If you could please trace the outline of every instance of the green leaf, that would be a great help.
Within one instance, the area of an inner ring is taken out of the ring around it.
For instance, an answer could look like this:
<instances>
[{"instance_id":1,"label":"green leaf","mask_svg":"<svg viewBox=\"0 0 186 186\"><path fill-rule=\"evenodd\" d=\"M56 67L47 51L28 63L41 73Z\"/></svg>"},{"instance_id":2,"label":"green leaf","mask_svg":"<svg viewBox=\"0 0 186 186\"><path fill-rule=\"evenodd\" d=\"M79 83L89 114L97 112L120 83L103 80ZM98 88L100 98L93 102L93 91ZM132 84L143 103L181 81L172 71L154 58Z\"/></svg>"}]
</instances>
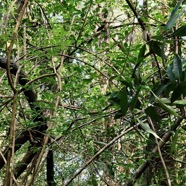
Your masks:
<instances>
[{"instance_id":1,"label":"green leaf","mask_svg":"<svg viewBox=\"0 0 186 186\"><path fill-rule=\"evenodd\" d=\"M92 176L95 178L91 178L91 185L94 186L98 186L98 184L95 176Z\"/></svg>"},{"instance_id":2,"label":"green leaf","mask_svg":"<svg viewBox=\"0 0 186 186\"><path fill-rule=\"evenodd\" d=\"M156 95L158 96L162 94L162 93L165 94L168 89L171 89L168 87L172 86L172 82L165 80L165 81L160 83L160 82L156 84L153 85L152 91L155 92ZM153 95L150 99L152 102L154 100L154 96Z\"/></svg>"},{"instance_id":3,"label":"green leaf","mask_svg":"<svg viewBox=\"0 0 186 186\"><path fill-rule=\"evenodd\" d=\"M180 16L183 11L182 9L182 12L178 12L181 4L182 2L181 0L173 10L169 19L165 27L167 30L171 29L174 25L177 20Z\"/></svg>"},{"instance_id":4,"label":"green leaf","mask_svg":"<svg viewBox=\"0 0 186 186\"><path fill-rule=\"evenodd\" d=\"M138 63L142 61L143 61L146 49L146 43L145 46L144 44L140 50L139 54L138 55Z\"/></svg>"},{"instance_id":5,"label":"green leaf","mask_svg":"<svg viewBox=\"0 0 186 186\"><path fill-rule=\"evenodd\" d=\"M180 116L179 115L172 107L167 105L164 103L163 102L160 98L159 98L151 91L155 98L155 101L157 101L158 105L165 111L172 115L176 116Z\"/></svg>"},{"instance_id":6,"label":"green leaf","mask_svg":"<svg viewBox=\"0 0 186 186\"><path fill-rule=\"evenodd\" d=\"M162 139L150 128L149 124L145 123L144 123L138 119L137 120L140 124L140 125L143 129L144 131L151 134L155 137L159 139Z\"/></svg>"},{"instance_id":7,"label":"green leaf","mask_svg":"<svg viewBox=\"0 0 186 186\"><path fill-rule=\"evenodd\" d=\"M161 43L157 41L152 40L147 44L149 44L151 51L156 54L160 57L162 57L162 51L160 47L162 44Z\"/></svg>"},{"instance_id":8,"label":"green leaf","mask_svg":"<svg viewBox=\"0 0 186 186\"><path fill-rule=\"evenodd\" d=\"M183 26L179 28L172 34L170 35L173 36L186 36L186 25Z\"/></svg>"},{"instance_id":9,"label":"green leaf","mask_svg":"<svg viewBox=\"0 0 186 186\"><path fill-rule=\"evenodd\" d=\"M131 88L132 90L133 84L132 83L122 79L118 81L122 82L121 83L127 87ZM111 79L111 78L110 77L110 79Z\"/></svg>"},{"instance_id":10,"label":"green leaf","mask_svg":"<svg viewBox=\"0 0 186 186\"><path fill-rule=\"evenodd\" d=\"M178 80L181 80L183 75L182 70L182 64L181 60L177 54L174 55L173 68L173 72L175 76Z\"/></svg>"},{"instance_id":11,"label":"green leaf","mask_svg":"<svg viewBox=\"0 0 186 186\"><path fill-rule=\"evenodd\" d=\"M171 96L171 103L175 101L180 98L183 90L181 86L179 84L174 90Z\"/></svg>"},{"instance_id":12,"label":"green leaf","mask_svg":"<svg viewBox=\"0 0 186 186\"><path fill-rule=\"evenodd\" d=\"M159 114L157 112L155 108L156 107L150 106L149 107L145 109L145 111L146 115L150 117L153 121L160 122L161 119Z\"/></svg>"},{"instance_id":13,"label":"green leaf","mask_svg":"<svg viewBox=\"0 0 186 186\"><path fill-rule=\"evenodd\" d=\"M114 103L118 105L120 104L120 97L119 99L120 96L119 91L116 91L109 94L109 99L108 100L112 103Z\"/></svg>"},{"instance_id":14,"label":"green leaf","mask_svg":"<svg viewBox=\"0 0 186 186\"><path fill-rule=\"evenodd\" d=\"M171 103L169 99L164 97L165 98L160 98L161 101L165 104L170 104Z\"/></svg>"},{"instance_id":15,"label":"green leaf","mask_svg":"<svg viewBox=\"0 0 186 186\"><path fill-rule=\"evenodd\" d=\"M174 101L173 105L178 105L185 106L186 104L186 100L176 100L178 101Z\"/></svg>"},{"instance_id":16,"label":"green leaf","mask_svg":"<svg viewBox=\"0 0 186 186\"><path fill-rule=\"evenodd\" d=\"M144 60L144 57L146 49L146 45L143 45L141 49L140 50L139 54L138 55L138 59L137 63L134 68L132 75L132 78L134 78L134 81L136 85L139 85L141 83L140 70L138 68L143 60Z\"/></svg>"},{"instance_id":17,"label":"green leaf","mask_svg":"<svg viewBox=\"0 0 186 186\"><path fill-rule=\"evenodd\" d=\"M121 110L124 116L126 115L128 108L128 102L127 91L126 87L123 87L123 88L120 93L120 104Z\"/></svg>"},{"instance_id":18,"label":"green leaf","mask_svg":"<svg viewBox=\"0 0 186 186\"><path fill-rule=\"evenodd\" d=\"M178 10L182 2L181 0L176 6L171 13L171 16L169 17L174 17Z\"/></svg>"}]
</instances>

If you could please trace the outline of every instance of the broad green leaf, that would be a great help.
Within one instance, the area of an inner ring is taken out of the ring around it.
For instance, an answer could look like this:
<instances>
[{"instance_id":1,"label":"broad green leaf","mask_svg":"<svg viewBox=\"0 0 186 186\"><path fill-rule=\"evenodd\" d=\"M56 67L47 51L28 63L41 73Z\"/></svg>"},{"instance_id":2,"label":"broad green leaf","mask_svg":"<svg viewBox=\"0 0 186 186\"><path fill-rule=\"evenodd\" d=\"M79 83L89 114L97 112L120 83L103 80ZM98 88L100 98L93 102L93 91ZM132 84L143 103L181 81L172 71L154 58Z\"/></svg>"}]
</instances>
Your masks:
<instances>
[{"instance_id":1,"label":"broad green leaf","mask_svg":"<svg viewBox=\"0 0 186 186\"><path fill-rule=\"evenodd\" d=\"M126 115L128 108L128 102L127 91L126 87L123 87L123 88L120 93L120 104L121 110L124 116L125 115Z\"/></svg>"},{"instance_id":2,"label":"broad green leaf","mask_svg":"<svg viewBox=\"0 0 186 186\"><path fill-rule=\"evenodd\" d=\"M182 9L182 12L179 12L179 10L180 6L182 2L181 0L173 10L169 19L165 27L167 30L171 29L174 25L177 20L180 16L183 11Z\"/></svg>"},{"instance_id":3,"label":"broad green leaf","mask_svg":"<svg viewBox=\"0 0 186 186\"><path fill-rule=\"evenodd\" d=\"M174 55L173 68L173 72L175 76L178 80L181 80L183 75L182 74L182 64L181 60L177 54Z\"/></svg>"},{"instance_id":4,"label":"broad green leaf","mask_svg":"<svg viewBox=\"0 0 186 186\"><path fill-rule=\"evenodd\" d=\"M144 123L138 119L137 120L140 124L140 125L143 129L144 131L151 134L155 137L159 139L162 139L150 128L149 124L145 123Z\"/></svg>"},{"instance_id":5,"label":"broad green leaf","mask_svg":"<svg viewBox=\"0 0 186 186\"><path fill-rule=\"evenodd\" d=\"M155 98L155 102L156 100L157 102L162 109L170 114L175 116L179 116L179 115L172 107L167 105L164 103L163 102L160 98L159 98L151 91Z\"/></svg>"},{"instance_id":6,"label":"broad green leaf","mask_svg":"<svg viewBox=\"0 0 186 186\"><path fill-rule=\"evenodd\" d=\"M146 43L145 46L144 44L140 50L139 54L138 55L138 63L142 61L144 58L145 53L146 49Z\"/></svg>"},{"instance_id":7,"label":"broad green leaf","mask_svg":"<svg viewBox=\"0 0 186 186\"><path fill-rule=\"evenodd\" d=\"M171 103L169 99L167 98L160 98L161 101L165 104L170 104Z\"/></svg>"},{"instance_id":8,"label":"broad green leaf","mask_svg":"<svg viewBox=\"0 0 186 186\"><path fill-rule=\"evenodd\" d=\"M168 83L168 87L167 85L165 92L165 96L167 96L169 98L170 93L174 90L177 84L175 83L177 82L172 82Z\"/></svg>"},{"instance_id":9,"label":"broad green leaf","mask_svg":"<svg viewBox=\"0 0 186 186\"><path fill-rule=\"evenodd\" d=\"M156 95L158 96L162 94L163 92L163 94L169 89L171 89L168 87L172 87L173 83L172 85L172 82L168 81L166 82L161 83L163 82L159 83L157 84L159 85L154 84L152 91L155 92ZM154 100L154 96L149 100L153 100L152 101Z\"/></svg>"},{"instance_id":10,"label":"broad green leaf","mask_svg":"<svg viewBox=\"0 0 186 186\"><path fill-rule=\"evenodd\" d=\"M146 49L146 45L143 45L142 48L141 48L139 53L138 56L137 64L135 66L132 74L132 78L134 78L134 82L136 85L140 85L141 81L140 73L140 69L138 69L138 68L143 60L144 58L145 51Z\"/></svg>"},{"instance_id":11,"label":"broad green leaf","mask_svg":"<svg viewBox=\"0 0 186 186\"><path fill-rule=\"evenodd\" d=\"M171 96L171 102L173 102L179 99L180 99L181 95L183 95L184 96L186 92L186 82L184 81L180 83L175 87Z\"/></svg>"},{"instance_id":12,"label":"broad green leaf","mask_svg":"<svg viewBox=\"0 0 186 186\"><path fill-rule=\"evenodd\" d=\"M138 59L137 63L134 68L132 75L133 79L134 77L135 84L139 85L141 83L140 72L139 73L140 69L139 71L138 68L143 60L144 58L145 53L146 49L146 45L143 45L141 49L140 50L139 54L138 55Z\"/></svg>"},{"instance_id":13,"label":"broad green leaf","mask_svg":"<svg viewBox=\"0 0 186 186\"><path fill-rule=\"evenodd\" d=\"M130 103L130 107L131 111L135 108L138 98L138 97L141 87L139 87L135 95L132 99Z\"/></svg>"},{"instance_id":14,"label":"broad green leaf","mask_svg":"<svg viewBox=\"0 0 186 186\"><path fill-rule=\"evenodd\" d=\"M153 121L160 122L161 119L159 114L157 112L155 108L156 107L150 106L149 107L145 109L145 111L146 115L150 117Z\"/></svg>"},{"instance_id":15,"label":"broad green leaf","mask_svg":"<svg viewBox=\"0 0 186 186\"><path fill-rule=\"evenodd\" d=\"M186 69L184 69L183 72L183 82L186 82Z\"/></svg>"},{"instance_id":16,"label":"broad green leaf","mask_svg":"<svg viewBox=\"0 0 186 186\"><path fill-rule=\"evenodd\" d=\"M186 25L183 26L179 28L172 34L170 35L173 36L181 36L179 37L184 36L186 36Z\"/></svg>"},{"instance_id":17,"label":"broad green leaf","mask_svg":"<svg viewBox=\"0 0 186 186\"><path fill-rule=\"evenodd\" d=\"M176 16L175 15L177 12L180 6L183 1L184 0L181 0L176 6L171 13L171 16L170 17Z\"/></svg>"}]
</instances>

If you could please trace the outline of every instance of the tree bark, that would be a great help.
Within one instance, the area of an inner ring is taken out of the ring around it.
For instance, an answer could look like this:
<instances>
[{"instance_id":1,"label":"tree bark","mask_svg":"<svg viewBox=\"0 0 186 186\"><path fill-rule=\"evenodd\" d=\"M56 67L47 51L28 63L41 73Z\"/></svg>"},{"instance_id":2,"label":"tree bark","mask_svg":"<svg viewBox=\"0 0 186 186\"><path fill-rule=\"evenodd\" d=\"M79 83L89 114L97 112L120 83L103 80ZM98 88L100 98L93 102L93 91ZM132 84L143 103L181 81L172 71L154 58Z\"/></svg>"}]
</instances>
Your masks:
<instances>
[{"instance_id":1,"label":"tree bark","mask_svg":"<svg viewBox=\"0 0 186 186\"><path fill-rule=\"evenodd\" d=\"M48 152L47 157L47 163L46 167L47 169L47 173L46 177L47 175L47 180L48 186L53 186L55 185L54 176L54 164L53 151L51 148Z\"/></svg>"}]
</instances>

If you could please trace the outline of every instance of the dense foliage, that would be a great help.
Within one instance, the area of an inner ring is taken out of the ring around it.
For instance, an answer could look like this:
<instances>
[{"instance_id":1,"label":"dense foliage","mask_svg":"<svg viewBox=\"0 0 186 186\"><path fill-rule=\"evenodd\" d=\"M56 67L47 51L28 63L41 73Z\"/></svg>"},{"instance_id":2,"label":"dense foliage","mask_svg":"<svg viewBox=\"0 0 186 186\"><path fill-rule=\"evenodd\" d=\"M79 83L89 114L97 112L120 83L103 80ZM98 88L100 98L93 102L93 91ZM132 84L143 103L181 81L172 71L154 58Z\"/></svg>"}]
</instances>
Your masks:
<instances>
[{"instance_id":1,"label":"dense foliage","mask_svg":"<svg viewBox=\"0 0 186 186\"><path fill-rule=\"evenodd\" d=\"M186 6L185 1L166 0L160 1L148 0L109 0L105 1L95 0L16 0L0 0L0 83L0 138L0 185L10 186L15 185L50 185L91 185L127 186L134 185L178 185L182 186L186 181L185 119L186 111L186 73L185 46L186 31L185 18Z\"/></svg>"}]
</instances>

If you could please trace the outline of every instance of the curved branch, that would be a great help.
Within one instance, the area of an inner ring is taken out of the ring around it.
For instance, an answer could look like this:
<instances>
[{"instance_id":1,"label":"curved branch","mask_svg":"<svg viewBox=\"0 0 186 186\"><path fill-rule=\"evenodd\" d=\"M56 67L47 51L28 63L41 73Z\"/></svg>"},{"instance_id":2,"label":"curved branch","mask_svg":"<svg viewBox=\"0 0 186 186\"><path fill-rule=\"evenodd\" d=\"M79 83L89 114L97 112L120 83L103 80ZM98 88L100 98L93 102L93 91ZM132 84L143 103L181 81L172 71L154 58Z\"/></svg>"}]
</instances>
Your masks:
<instances>
[{"instance_id":1,"label":"curved branch","mask_svg":"<svg viewBox=\"0 0 186 186\"><path fill-rule=\"evenodd\" d=\"M37 97L34 91L30 89L29 91L29 89L27 90L24 89L24 93L27 99L28 103L29 103L31 108L33 107L33 104L31 103L36 102L37 98ZM23 86L27 84L28 82L29 84L29 81L26 75L22 72L20 72L19 75L18 80L19 84ZM11 62L10 63L10 72L11 74L16 75L18 70L18 68L16 64ZM6 59L1 57L0 58L0 66L1 68L6 69L7 63Z\"/></svg>"}]
</instances>

